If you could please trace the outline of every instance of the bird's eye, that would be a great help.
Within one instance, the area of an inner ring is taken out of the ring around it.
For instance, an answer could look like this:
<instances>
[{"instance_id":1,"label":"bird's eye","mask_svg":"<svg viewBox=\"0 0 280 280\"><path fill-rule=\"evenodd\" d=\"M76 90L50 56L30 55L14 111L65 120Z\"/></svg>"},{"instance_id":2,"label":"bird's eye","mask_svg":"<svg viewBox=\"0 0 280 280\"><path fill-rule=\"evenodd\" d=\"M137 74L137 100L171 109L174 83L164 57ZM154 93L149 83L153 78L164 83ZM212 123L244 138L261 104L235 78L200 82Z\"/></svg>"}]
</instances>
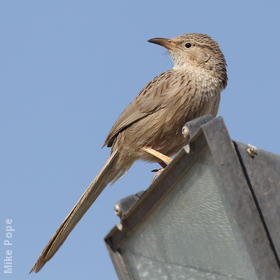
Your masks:
<instances>
[{"instance_id":1,"label":"bird's eye","mask_svg":"<svg viewBox=\"0 0 280 280\"><path fill-rule=\"evenodd\" d=\"M186 48L190 48L192 46L191 43L186 43L185 46Z\"/></svg>"}]
</instances>

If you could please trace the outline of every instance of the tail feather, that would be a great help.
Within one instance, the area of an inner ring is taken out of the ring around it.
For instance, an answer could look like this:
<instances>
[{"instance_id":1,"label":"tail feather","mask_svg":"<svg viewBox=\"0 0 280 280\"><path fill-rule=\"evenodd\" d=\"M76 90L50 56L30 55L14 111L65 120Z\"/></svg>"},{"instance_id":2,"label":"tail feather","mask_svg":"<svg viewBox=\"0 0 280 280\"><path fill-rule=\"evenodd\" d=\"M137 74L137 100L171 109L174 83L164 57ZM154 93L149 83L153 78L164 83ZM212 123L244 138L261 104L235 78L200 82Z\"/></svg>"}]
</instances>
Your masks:
<instances>
[{"instance_id":1,"label":"tail feather","mask_svg":"<svg viewBox=\"0 0 280 280\"><path fill-rule=\"evenodd\" d=\"M122 168L117 164L119 156L118 152L116 150L108 159L100 172L92 182L75 205L44 249L33 267L30 272L30 273L34 271L37 272L44 266L47 261L51 259L66 239L75 226L83 216L88 209L104 189L108 184L118 178L120 173L122 173Z\"/></svg>"}]
</instances>

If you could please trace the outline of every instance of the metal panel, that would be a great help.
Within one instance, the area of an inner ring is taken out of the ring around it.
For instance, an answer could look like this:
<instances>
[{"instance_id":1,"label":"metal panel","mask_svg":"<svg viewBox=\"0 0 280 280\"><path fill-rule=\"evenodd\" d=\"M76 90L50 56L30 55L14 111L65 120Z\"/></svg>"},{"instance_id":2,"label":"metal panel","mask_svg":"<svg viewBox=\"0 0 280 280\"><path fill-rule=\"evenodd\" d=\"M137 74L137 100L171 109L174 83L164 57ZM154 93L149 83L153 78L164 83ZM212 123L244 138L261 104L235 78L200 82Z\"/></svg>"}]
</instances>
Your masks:
<instances>
[{"instance_id":1,"label":"metal panel","mask_svg":"<svg viewBox=\"0 0 280 280\"><path fill-rule=\"evenodd\" d=\"M191 279L202 280L214 279L219 280L258 280L255 269L239 228L231 210L229 203L224 194L224 189L213 158L208 148L206 149L188 171L184 173L183 177L176 182L176 186L153 212L121 246L121 253L133 279L138 280L163 279L176 280L187 280Z\"/></svg>"},{"instance_id":2,"label":"metal panel","mask_svg":"<svg viewBox=\"0 0 280 280\"><path fill-rule=\"evenodd\" d=\"M268 231L272 241L272 245L277 255L279 265L280 251L280 156L263 150L258 149L257 153L254 157L250 156L247 152L248 145L236 142L237 148L244 164L245 172L246 172L256 198L258 206L260 209Z\"/></svg>"},{"instance_id":3,"label":"metal panel","mask_svg":"<svg viewBox=\"0 0 280 280\"><path fill-rule=\"evenodd\" d=\"M278 264L273 251L270 246L270 243L252 194L248 185L233 144L229 136L223 121L222 118L217 118L205 124L202 128L211 152L216 163L217 168L224 183L225 192L235 214L236 219L243 234L244 239L258 275L258 279L263 280L275 280L280 279L280 272Z\"/></svg>"}]
</instances>

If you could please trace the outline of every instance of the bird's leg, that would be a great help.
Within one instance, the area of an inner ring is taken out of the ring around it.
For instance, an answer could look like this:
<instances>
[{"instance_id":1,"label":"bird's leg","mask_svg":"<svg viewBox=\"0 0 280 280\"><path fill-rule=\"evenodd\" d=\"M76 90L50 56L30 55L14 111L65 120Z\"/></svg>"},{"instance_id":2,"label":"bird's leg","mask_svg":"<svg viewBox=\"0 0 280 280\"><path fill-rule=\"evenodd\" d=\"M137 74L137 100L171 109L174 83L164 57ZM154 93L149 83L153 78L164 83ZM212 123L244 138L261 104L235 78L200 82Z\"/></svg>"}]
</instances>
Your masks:
<instances>
[{"instance_id":1,"label":"bird's leg","mask_svg":"<svg viewBox=\"0 0 280 280\"><path fill-rule=\"evenodd\" d=\"M167 165L166 163L168 163L169 164L172 160L172 158L165 155L151 148L145 147L143 147L142 150L156 157L157 161L162 167L161 169L157 170L153 170L153 172L156 172L154 176L153 177L153 181L162 173L164 169Z\"/></svg>"},{"instance_id":2,"label":"bird's leg","mask_svg":"<svg viewBox=\"0 0 280 280\"><path fill-rule=\"evenodd\" d=\"M165 155L151 148L147 147L142 147L141 149L146 152L152 155L158 159L162 162L164 163L168 163L169 164L172 160L172 158ZM166 167L166 166L167 165L163 166ZM160 162L159 163L162 165Z\"/></svg>"},{"instance_id":3,"label":"bird's leg","mask_svg":"<svg viewBox=\"0 0 280 280\"><path fill-rule=\"evenodd\" d=\"M156 161L160 164L163 169L167 166L167 164L161 160Z\"/></svg>"}]
</instances>

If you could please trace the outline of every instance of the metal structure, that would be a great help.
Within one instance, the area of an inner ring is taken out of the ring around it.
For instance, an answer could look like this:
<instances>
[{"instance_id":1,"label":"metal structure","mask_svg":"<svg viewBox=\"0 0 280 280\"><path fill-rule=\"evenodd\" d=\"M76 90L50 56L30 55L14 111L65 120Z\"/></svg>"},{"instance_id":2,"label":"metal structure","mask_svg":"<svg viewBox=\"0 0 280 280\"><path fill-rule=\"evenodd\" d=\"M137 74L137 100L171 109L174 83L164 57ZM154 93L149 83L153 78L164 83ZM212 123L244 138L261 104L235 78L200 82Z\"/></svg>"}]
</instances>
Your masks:
<instances>
[{"instance_id":1,"label":"metal structure","mask_svg":"<svg viewBox=\"0 0 280 280\"><path fill-rule=\"evenodd\" d=\"M115 226L105 238L105 242L118 275L119 279L154 279L233 280L237 279L280 280L280 156L231 140L221 117L215 118L205 116L186 124L182 131L191 135L190 148L182 149L157 180L141 195L132 196L117 203L115 209L121 217L121 223Z\"/></svg>"}]
</instances>

